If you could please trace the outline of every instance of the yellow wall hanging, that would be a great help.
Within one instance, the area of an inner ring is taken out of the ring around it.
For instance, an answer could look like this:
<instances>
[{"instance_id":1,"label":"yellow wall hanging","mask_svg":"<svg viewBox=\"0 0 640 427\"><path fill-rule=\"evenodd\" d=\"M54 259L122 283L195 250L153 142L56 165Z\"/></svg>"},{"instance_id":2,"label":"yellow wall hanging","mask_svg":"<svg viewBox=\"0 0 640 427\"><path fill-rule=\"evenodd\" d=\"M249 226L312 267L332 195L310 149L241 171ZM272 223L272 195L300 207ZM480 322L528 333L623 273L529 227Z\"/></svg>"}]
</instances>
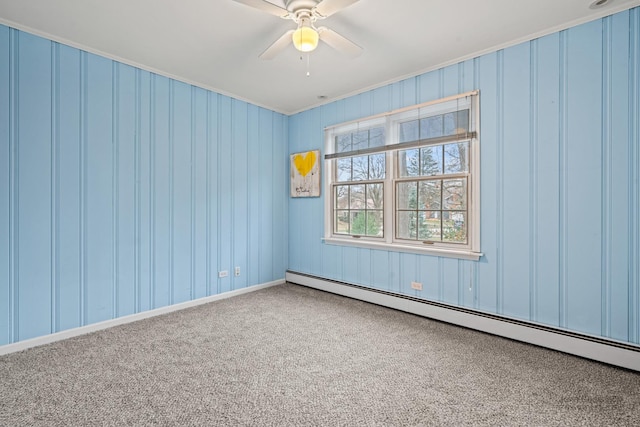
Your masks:
<instances>
[{"instance_id":1,"label":"yellow wall hanging","mask_svg":"<svg viewBox=\"0 0 640 427\"><path fill-rule=\"evenodd\" d=\"M290 155L290 183L291 197L320 197L320 150L314 150L303 153L295 153Z\"/></svg>"}]
</instances>

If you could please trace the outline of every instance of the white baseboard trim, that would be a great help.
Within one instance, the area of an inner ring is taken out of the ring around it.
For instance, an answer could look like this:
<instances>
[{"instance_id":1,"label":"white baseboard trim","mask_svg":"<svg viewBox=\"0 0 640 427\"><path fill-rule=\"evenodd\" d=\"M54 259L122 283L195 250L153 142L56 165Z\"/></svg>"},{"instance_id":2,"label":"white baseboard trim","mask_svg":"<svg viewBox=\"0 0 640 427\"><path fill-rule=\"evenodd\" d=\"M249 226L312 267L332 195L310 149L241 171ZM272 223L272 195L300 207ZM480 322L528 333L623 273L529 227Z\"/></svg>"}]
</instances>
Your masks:
<instances>
[{"instance_id":1,"label":"white baseboard trim","mask_svg":"<svg viewBox=\"0 0 640 427\"><path fill-rule=\"evenodd\" d=\"M265 283L197 299L129 315L55 333L0 346L0 356L55 342L120 325L129 323L193 307L204 304L229 298L263 289L274 286L284 284L285 280L281 279L274 281Z\"/></svg>"},{"instance_id":2,"label":"white baseboard trim","mask_svg":"<svg viewBox=\"0 0 640 427\"><path fill-rule=\"evenodd\" d=\"M640 346L599 337L552 328L544 325L507 318L433 302L349 284L289 271L285 275L286 281L391 308L429 318L546 348L633 370L640 371Z\"/></svg>"}]
</instances>

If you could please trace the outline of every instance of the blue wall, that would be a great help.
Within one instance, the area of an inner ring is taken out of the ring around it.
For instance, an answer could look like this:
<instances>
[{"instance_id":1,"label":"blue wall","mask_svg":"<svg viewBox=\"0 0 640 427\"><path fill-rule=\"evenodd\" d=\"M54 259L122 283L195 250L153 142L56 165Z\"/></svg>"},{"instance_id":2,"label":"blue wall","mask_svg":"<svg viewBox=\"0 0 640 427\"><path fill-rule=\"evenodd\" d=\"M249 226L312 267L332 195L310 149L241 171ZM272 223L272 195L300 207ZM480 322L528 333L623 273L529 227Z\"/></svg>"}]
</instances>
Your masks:
<instances>
[{"instance_id":1,"label":"blue wall","mask_svg":"<svg viewBox=\"0 0 640 427\"><path fill-rule=\"evenodd\" d=\"M286 116L0 25L0 345L282 278L287 264L287 143L288 120ZM218 279L218 270L229 270L229 278ZM233 267L241 267L241 276L233 277Z\"/></svg>"},{"instance_id":2,"label":"blue wall","mask_svg":"<svg viewBox=\"0 0 640 427\"><path fill-rule=\"evenodd\" d=\"M325 187L319 199L289 199L289 270L406 294L633 343L640 343L640 8L634 9L383 87L289 117L289 152L297 152L323 147L323 127L475 89L481 90L481 251L485 254L478 262L322 244ZM423 282L423 292L410 289L410 281Z\"/></svg>"}]
</instances>

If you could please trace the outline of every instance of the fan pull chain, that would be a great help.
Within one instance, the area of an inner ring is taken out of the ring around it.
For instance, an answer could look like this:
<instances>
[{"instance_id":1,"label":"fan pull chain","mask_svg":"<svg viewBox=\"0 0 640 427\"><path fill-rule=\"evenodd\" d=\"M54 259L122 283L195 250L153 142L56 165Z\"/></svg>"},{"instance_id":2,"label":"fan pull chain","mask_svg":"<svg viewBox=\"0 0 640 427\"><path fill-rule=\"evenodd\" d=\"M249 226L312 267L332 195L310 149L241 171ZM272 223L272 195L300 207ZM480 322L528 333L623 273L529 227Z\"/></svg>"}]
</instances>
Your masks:
<instances>
[{"instance_id":1,"label":"fan pull chain","mask_svg":"<svg viewBox=\"0 0 640 427\"><path fill-rule=\"evenodd\" d=\"M310 56L307 52L306 76L309 77L310 75ZM303 60L303 56L301 55L300 54L300 58L301 62Z\"/></svg>"}]
</instances>

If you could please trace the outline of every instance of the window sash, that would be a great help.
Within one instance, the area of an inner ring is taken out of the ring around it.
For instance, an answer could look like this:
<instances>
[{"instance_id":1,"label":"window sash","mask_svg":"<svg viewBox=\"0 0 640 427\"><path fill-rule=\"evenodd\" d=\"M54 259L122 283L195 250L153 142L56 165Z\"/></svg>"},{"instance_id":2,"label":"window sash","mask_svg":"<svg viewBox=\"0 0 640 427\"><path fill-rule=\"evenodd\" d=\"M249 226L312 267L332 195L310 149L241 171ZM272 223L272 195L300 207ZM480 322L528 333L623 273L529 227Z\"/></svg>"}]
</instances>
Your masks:
<instances>
[{"instance_id":1,"label":"window sash","mask_svg":"<svg viewBox=\"0 0 640 427\"><path fill-rule=\"evenodd\" d=\"M443 175L424 177L415 177L399 179L394 180L393 186L394 190L394 216L395 221L394 228L394 240L413 243L420 242L427 244L466 246L469 242L469 193L470 189L469 184L469 176L466 174L455 174L450 175ZM445 190L443 185L445 181L464 181L464 197L463 208L451 209L446 209L444 199ZM435 212L439 213L440 232L439 239L429 239L420 237L420 227L417 221L421 213L425 215L430 212ZM449 240L445 239L445 215L454 215L457 213L462 214L464 219L463 223L464 227L464 241ZM421 208L419 201L419 190L421 182L439 182L439 201L437 206L432 206ZM407 202L407 207L401 207L401 202L400 197L402 192L399 188L399 186L408 183L415 183L417 188L415 207L411 207ZM416 221L415 238L402 236L400 226L402 221L400 219L401 213L415 213Z\"/></svg>"},{"instance_id":2,"label":"window sash","mask_svg":"<svg viewBox=\"0 0 640 427\"><path fill-rule=\"evenodd\" d=\"M334 183L331 188L332 206L333 235L341 236L364 237L376 239L385 239L385 233L384 221L385 213L385 205L384 201L385 195L385 180L370 180L368 181L358 181ZM353 233L351 228L352 224L351 213L360 214L364 214L364 233ZM352 203L351 187L363 187L365 200L361 206L354 206ZM378 186L381 193L381 206L369 206L369 192L372 186ZM369 233L369 226L370 214L377 215L378 213L380 218L379 227L382 233L376 234ZM338 198L338 191L339 187L348 187L346 201L346 205L339 207ZM347 231L341 231L338 222L338 218L341 213L348 215L348 224Z\"/></svg>"}]
</instances>

